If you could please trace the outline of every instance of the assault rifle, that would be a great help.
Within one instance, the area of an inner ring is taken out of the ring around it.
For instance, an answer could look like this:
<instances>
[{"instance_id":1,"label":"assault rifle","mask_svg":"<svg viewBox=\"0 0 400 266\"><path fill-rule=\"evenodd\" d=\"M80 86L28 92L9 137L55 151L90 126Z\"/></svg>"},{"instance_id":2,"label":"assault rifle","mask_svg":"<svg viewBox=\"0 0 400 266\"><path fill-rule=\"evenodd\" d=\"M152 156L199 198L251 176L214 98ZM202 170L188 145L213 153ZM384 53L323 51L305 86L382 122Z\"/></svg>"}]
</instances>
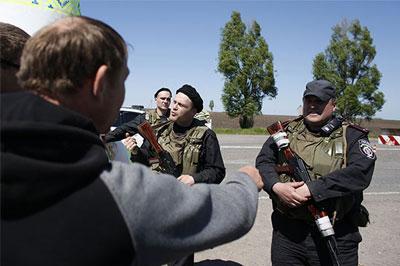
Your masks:
<instances>
[{"instance_id":1,"label":"assault rifle","mask_svg":"<svg viewBox=\"0 0 400 266\"><path fill-rule=\"evenodd\" d=\"M174 162L170 154L162 148L160 144L158 143L157 138L154 132L152 127L149 123L148 121L145 121L139 125L138 128L139 133L147 140L148 140L151 146L154 150L156 152L157 158L159 164L161 169L161 172L173 175L177 177L178 175L176 167Z\"/></svg>"},{"instance_id":2,"label":"assault rifle","mask_svg":"<svg viewBox=\"0 0 400 266\"><path fill-rule=\"evenodd\" d=\"M304 162L290 147L288 137L280 121L278 121L266 128L270 134L286 161L287 165L277 166L277 171L283 173L289 173L297 182L302 181L305 183L312 181ZM335 233L327 212L314 203L307 205L309 211L314 218L316 225L322 236L326 241L331 258L334 265L340 266L339 259L337 255L337 247L335 237L334 238Z\"/></svg>"}]
</instances>

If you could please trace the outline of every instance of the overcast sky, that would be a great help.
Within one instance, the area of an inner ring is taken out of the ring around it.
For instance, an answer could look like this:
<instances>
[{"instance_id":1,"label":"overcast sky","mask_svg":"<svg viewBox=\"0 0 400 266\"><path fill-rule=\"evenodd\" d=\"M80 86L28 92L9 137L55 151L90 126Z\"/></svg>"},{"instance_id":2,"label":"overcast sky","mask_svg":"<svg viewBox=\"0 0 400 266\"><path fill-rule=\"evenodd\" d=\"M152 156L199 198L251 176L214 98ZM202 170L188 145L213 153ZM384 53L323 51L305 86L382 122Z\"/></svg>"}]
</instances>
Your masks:
<instances>
[{"instance_id":1,"label":"overcast sky","mask_svg":"<svg viewBox=\"0 0 400 266\"><path fill-rule=\"evenodd\" d=\"M377 113L376 118L394 119L400 120L399 106L400 46L400 2L393 1L233 1L97 1L81 0L81 14L99 19L109 24L117 30L132 47L130 51L129 66L131 73L126 83L127 92L124 105L140 104L146 107L154 107L153 94L159 87L169 87L173 92L186 82L196 87L202 96L207 108L211 99L215 104L214 111L223 111L221 97L224 79L217 71L218 53L222 27L228 22L233 11L239 11L246 26L255 20L260 24L264 36L274 57L275 76L279 94L272 100L265 98L262 111L265 114L274 114L297 115L297 108L301 103L302 94L306 83L312 79L312 61L316 54L325 50L329 43L332 32L332 27L344 19L348 20L359 19L362 25L368 27L372 35L377 52L374 62L383 75L380 88L385 95L386 102L381 112Z\"/></svg>"}]
</instances>

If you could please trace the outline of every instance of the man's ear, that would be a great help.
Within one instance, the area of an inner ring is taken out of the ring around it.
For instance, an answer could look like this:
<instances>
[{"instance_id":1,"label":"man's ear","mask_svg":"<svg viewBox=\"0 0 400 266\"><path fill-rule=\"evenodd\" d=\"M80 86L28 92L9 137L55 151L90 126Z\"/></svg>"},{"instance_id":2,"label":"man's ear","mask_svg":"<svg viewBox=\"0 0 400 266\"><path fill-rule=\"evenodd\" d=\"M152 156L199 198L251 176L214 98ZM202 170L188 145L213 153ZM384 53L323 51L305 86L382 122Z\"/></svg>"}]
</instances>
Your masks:
<instances>
[{"instance_id":1,"label":"man's ear","mask_svg":"<svg viewBox=\"0 0 400 266\"><path fill-rule=\"evenodd\" d=\"M336 101L334 100L332 100L333 110L333 112L336 111Z\"/></svg>"},{"instance_id":2,"label":"man's ear","mask_svg":"<svg viewBox=\"0 0 400 266\"><path fill-rule=\"evenodd\" d=\"M192 107L192 111L191 109L192 115L193 117L198 113L196 108L194 107Z\"/></svg>"},{"instance_id":3,"label":"man's ear","mask_svg":"<svg viewBox=\"0 0 400 266\"><path fill-rule=\"evenodd\" d=\"M95 97L97 97L101 96L105 89L107 84L106 85L107 80L106 76L108 71L108 66L104 65L101 65L98 69L96 73L93 81L93 85L92 92Z\"/></svg>"}]
</instances>

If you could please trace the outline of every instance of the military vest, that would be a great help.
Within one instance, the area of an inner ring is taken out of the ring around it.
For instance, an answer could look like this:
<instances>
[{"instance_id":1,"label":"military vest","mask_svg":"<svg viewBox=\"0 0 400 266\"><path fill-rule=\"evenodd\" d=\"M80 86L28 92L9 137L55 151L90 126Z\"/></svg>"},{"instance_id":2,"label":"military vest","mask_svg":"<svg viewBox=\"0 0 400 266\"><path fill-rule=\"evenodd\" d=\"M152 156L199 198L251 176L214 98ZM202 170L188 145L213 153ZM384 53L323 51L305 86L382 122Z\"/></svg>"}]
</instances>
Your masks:
<instances>
[{"instance_id":1,"label":"military vest","mask_svg":"<svg viewBox=\"0 0 400 266\"><path fill-rule=\"evenodd\" d=\"M152 126L157 124L161 123L161 118L157 112L156 109L152 109L154 110L150 110L146 111L145 116L145 118Z\"/></svg>"},{"instance_id":2,"label":"military vest","mask_svg":"<svg viewBox=\"0 0 400 266\"><path fill-rule=\"evenodd\" d=\"M329 136L321 136L311 133L305 126L302 119L296 119L288 124L285 129L289 139L291 148L298 156L302 158L306 165L309 173L312 180L315 180L323 176L336 170L343 169L346 165L347 149L346 132L348 124L344 122L341 127L332 132ZM291 218L313 221L313 219L306 206L292 209L285 208L278 200L276 201L278 209L282 211ZM334 207L333 214L336 220L341 219L346 212L350 209L353 203L352 196L340 198L333 203ZM292 177L282 172L279 176L280 182L290 182L295 180ZM280 153L278 160L280 164L285 161Z\"/></svg>"},{"instance_id":3,"label":"military vest","mask_svg":"<svg viewBox=\"0 0 400 266\"><path fill-rule=\"evenodd\" d=\"M208 128L205 126L195 126L182 135L178 134L173 131L173 123L168 123L157 131L158 141L162 148L168 152L171 156L177 168L182 171L176 171L182 174L193 175L197 172L198 165L200 157L200 150L202 146L203 140L204 135ZM152 163L151 168L155 171L160 172L160 167L158 163Z\"/></svg>"}]
</instances>

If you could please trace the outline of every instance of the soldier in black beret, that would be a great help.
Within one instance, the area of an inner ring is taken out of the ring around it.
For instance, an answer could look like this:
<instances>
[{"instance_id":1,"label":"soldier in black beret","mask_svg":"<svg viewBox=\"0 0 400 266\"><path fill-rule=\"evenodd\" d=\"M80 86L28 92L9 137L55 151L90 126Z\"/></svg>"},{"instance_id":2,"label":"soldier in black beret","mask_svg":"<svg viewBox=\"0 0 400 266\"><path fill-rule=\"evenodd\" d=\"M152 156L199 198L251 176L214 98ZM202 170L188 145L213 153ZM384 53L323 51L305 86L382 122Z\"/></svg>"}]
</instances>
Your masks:
<instances>
[{"instance_id":1,"label":"soldier in black beret","mask_svg":"<svg viewBox=\"0 0 400 266\"><path fill-rule=\"evenodd\" d=\"M225 169L218 141L215 133L205 125L205 121L197 120L194 116L203 109L203 100L195 88L190 85L186 84L176 91L176 95L171 107L170 122L157 129L157 139L162 148L170 154L175 164L175 172L170 174L175 175L179 181L190 186L196 183L208 183L219 184L223 179L225 175ZM140 148L135 156L135 160L146 164L152 168L155 172L166 172L160 165L149 157L153 152ZM177 261L169 263L169 265L193 265L194 261L194 253Z\"/></svg>"},{"instance_id":2,"label":"soldier in black beret","mask_svg":"<svg viewBox=\"0 0 400 266\"><path fill-rule=\"evenodd\" d=\"M225 175L225 169L218 141L214 132L204 125L204 121L200 121L195 118L195 115L203 110L203 100L195 88L190 85L186 84L176 91L176 95L172 105L170 119L173 123L158 133L158 142L165 148L169 150L170 154L176 154L174 157L177 166L182 170L178 180L186 184L191 185L198 183L212 183L217 184L221 182ZM177 261L171 263L168 265L193 265L194 261L194 253ZM183 156L175 156L181 154Z\"/></svg>"}]
</instances>

